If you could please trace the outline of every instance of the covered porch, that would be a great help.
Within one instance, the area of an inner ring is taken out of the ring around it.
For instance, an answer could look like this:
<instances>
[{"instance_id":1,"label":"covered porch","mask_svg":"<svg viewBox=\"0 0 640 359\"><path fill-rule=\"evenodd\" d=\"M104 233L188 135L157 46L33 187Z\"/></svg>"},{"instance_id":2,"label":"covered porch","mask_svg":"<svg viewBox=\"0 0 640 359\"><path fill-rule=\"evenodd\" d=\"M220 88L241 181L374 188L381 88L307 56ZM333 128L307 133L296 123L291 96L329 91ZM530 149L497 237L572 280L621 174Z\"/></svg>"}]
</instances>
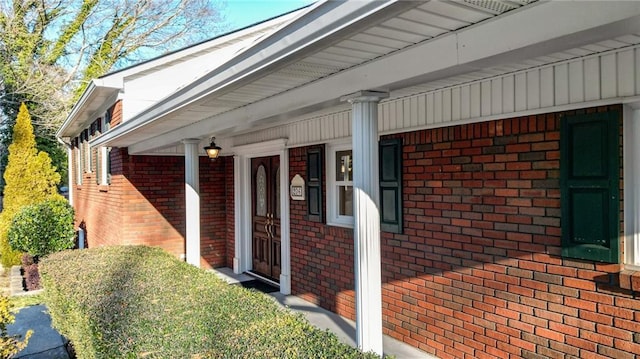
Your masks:
<instances>
[{"instance_id":1,"label":"covered porch","mask_svg":"<svg viewBox=\"0 0 640 359\"><path fill-rule=\"evenodd\" d=\"M631 129L637 121L640 86L637 79L640 37L640 5L632 2L616 3L615 7L602 2L574 5L564 2L508 3L496 1L455 3L382 1L378 2L322 2L314 5L286 26L259 41L232 60L91 142L93 146L127 147L133 155L184 155L186 199L186 260L194 265L200 264L200 198L198 157L213 135L222 149L221 156L233 156L235 234L233 268L236 275L254 269L255 196L259 166L254 160L269 157L277 158L280 171L272 191L279 209L278 224L280 267L276 279L282 295L295 294L291 262L297 255L291 247L291 203L289 188L293 175L291 153L295 148L339 142L353 150L353 222L336 226L335 231L353 231L354 283L358 348L383 353L382 290L380 240L378 139L385 135L623 103ZM259 224L271 238L273 211L266 211ZM632 207L624 223L632 226L639 221ZM624 178L637 183L638 179L631 175ZM632 245L630 253L637 253L638 246Z\"/></svg>"}]
</instances>

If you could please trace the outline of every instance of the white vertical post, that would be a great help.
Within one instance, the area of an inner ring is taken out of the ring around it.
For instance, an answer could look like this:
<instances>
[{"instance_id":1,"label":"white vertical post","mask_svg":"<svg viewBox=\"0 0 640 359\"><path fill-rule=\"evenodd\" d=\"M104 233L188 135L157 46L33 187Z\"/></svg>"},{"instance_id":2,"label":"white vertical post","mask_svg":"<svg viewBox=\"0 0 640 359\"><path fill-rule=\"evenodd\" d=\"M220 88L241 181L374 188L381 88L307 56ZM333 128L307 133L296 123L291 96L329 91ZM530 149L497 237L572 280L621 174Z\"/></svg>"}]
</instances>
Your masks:
<instances>
[{"instance_id":1,"label":"white vertical post","mask_svg":"<svg viewBox=\"0 0 640 359\"><path fill-rule=\"evenodd\" d=\"M356 295L356 336L358 348L364 351L371 351L379 355L383 355L382 332L381 266L380 234L378 152L378 114L377 110L378 102L387 95L386 93L367 91L362 91L357 93L343 97L352 104L352 117L354 224L355 287Z\"/></svg>"},{"instance_id":2,"label":"white vertical post","mask_svg":"<svg viewBox=\"0 0 640 359\"><path fill-rule=\"evenodd\" d=\"M624 151L623 155L624 161L623 166L624 170L624 202L625 264L640 267L640 163L640 143L640 109L633 109L630 111L625 111L623 127L624 128L623 139L623 143Z\"/></svg>"},{"instance_id":3,"label":"white vertical post","mask_svg":"<svg viewBox=\"0 0 640 359\"><path fill-rule=\"evenodd\" d=\"M74 158L73 153L73 148L67 144L68 168L68 200L70 205L73 206L74 202L73 195L74 197L76 183L74 179L74 169L73 162Z\"/></svg>"},{"instance_id":4,"label":"white vertical post","mask_svg":"<svg viewBox=\"0 0 640 359\"><path fill-rule=\"evenodd\" d=\"M287 295L291 293L290 256L290 227L289 204L289 160L288 151L285 147L280 153L280 194L280 198L276 199L281 202L281 217L281 261L280 288L280 292Z\"/></svg>"},{"instance_id":5,"label":"white vertical post","mask_svg":"<svg viewBox=\"0 0 640 359\"><path fill-rule=\"evenodd\" d=\"M184 145L185 159L185 182L186 212L186 262L200 268L200 206L199 183L199 151L198 146L200 141L196 139L187 139L182 141Z\"/></svg>"},{"instance_id":6,"label":"white vertical post","mask_svg":"<svg viewBox=\"0 0 640 359\"><path fill-rule=\"evenodd\" d=\"M243 273L245 269L241 261L242 257L243 249L242 243L244 236L242 219L244 215L243 210L243 203L244 203L242 186L243 182L242 181L244 177L243 169L243 165L246 161L240 155L235 155L234 158L234 232L234 252L233 267L234 273L238 274Z\"/></svg>"}]
</instances>

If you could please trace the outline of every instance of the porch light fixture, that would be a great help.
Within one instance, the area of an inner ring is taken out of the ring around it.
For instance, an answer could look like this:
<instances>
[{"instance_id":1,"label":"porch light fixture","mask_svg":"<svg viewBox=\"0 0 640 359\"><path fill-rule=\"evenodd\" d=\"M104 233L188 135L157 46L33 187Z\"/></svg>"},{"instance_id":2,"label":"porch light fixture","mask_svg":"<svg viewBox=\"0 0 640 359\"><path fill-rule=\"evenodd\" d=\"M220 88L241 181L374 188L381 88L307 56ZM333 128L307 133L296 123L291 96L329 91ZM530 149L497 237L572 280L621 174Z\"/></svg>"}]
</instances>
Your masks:
<instances>
[{"instance_id":1,"label":"porch light fixture","mask_svg":"<svg viewBox=\"0 0 640 359\"><path fill-rule=\"evenodd\" d=\"M221 147L217 146L214 141L216 137L211 137L211 142L209 146L205 146L204 149L210 159L214 159L218 158Z\"/></svg>"}]
</instances>

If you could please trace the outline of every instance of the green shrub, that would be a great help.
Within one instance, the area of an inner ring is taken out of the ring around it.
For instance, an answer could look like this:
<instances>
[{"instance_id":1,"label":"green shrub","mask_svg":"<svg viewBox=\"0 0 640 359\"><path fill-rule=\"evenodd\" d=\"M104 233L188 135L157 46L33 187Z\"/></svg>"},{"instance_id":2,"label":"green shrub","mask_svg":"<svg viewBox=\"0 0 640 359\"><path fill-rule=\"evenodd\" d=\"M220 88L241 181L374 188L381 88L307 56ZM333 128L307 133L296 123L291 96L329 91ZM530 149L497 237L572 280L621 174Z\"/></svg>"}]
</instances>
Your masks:
<instances>
[{"instance_id":1,"label":"green shrub","mask_svg":"<svg viewBox=\"0 0 640 359\"><path fill-rule=\"evenodd\" d=\"M67 201L63 199L46 200L41 203L23 207L14 218L9 229L8 235L9 243L13 250L29 253L34 256L44 256L59 251L73 247L74 243L74 228L73 224L74 216L74 211Z\"/></svg>"},{"instance_id":2,"label":"green shrub","mask_svg":"<svg viewBox=\"0 0 640 359\"><path fill-rule=\"evenodd\" d=\"M270 298L260 293L227 284L211 274L180 261L160 249L138 246L123 247L106 247L77 251L66 251L49 255L40 264L45 291L44 295L55 327L73 343L79 358L131 358L135 357L156 358L376 358L374 354L366 354L339 342L335 335L311 326L300 316L281 308Z\"/></svg>"}]
</instances>

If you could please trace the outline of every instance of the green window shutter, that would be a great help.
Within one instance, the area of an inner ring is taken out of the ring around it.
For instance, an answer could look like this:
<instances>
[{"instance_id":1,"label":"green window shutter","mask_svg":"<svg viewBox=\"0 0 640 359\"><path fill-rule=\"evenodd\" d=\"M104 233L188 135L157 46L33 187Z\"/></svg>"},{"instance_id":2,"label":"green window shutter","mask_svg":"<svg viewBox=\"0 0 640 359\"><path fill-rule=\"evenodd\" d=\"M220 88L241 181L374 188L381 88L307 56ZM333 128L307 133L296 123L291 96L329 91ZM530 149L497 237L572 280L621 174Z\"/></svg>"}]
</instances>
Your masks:
<instances>
[{"instance_id":1,"label":"green window shutter","mask_svg":"<svg viewBox=\"0 0 640 359\"><path fill-rule=\"evenodd\" d=\"M322 184L323 164L322 148L314 148L307 151L307 182L306 186L307 194L307 204L308 220L316 222L323 222L323 216Z\"/></svg>"},{"instance_id":2,"label":"green window shutter","mask_svg":"<svg viewBox=\"0 0 640 359\"><path fill-rule=\"evenodd\" d=\"M571 116L562 119L561 136L561 181L562 255L568 257L614 263L619 263L619 175L620 171L619 158L619 112L610 112Z\"/></svg>"},{"instance_id":3,"label":"green window shutter","mask_svg":"<svg viewBox=\"0 0 640 359\"><path fill-rule=\"evenodd\" d=\"M379 171L381 230L394 233L402 233L403 228L402 213L402 139L386 139L379 142Z\"/></svg>"}]
</instances>

